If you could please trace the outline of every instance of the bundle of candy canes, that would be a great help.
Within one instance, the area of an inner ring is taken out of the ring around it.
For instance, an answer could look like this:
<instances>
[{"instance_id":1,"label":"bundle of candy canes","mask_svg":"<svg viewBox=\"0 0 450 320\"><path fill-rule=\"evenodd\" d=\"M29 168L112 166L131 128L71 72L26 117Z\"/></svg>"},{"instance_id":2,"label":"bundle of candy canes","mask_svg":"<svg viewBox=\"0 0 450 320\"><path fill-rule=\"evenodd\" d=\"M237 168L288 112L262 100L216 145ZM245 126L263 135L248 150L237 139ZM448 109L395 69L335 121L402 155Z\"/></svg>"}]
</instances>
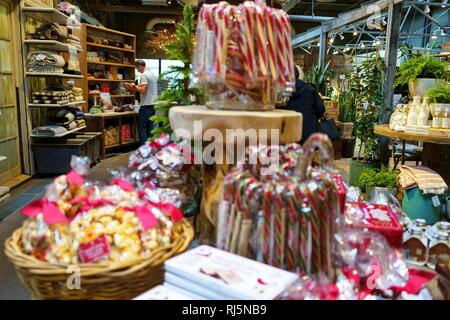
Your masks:
<instances>
[{"instance_id":1,"label":"bundle of candy canes","mask_svg":"<svg viewBox=\"0 0 450 320\"><path fill-rule=\"evenodd\" d=\"M203 5L199 14L196 37L196 44L193 62L193 70L199 85L205 88L209 99L207 106L214 108L257 110L272 109L275 101L279 96L289 96L295 88L293 53L291 42L291 30L289 17L284 11L268 7L260 1L253 2L248 1L238 6L234 6L222 1L217 4Z\"/></svg>"},{"instance_id":2,"label":"bundle of candy canes","mask_svg":"<svg viewBox=\"0 0 450 320\"><path fill-rule=\"evenodd\" d=\"M310 274L322 271L331 277L333 276L332 256L332 236L336 230L335 222L341 211L338 188L332 176L331 163L334 155L330 139L322 134L315 134L309 138L303 147L296 144L278 147L268 146L249 147L247 164L237 166L230 171L225 180L223 199L218 213L217 247L244 256L290 271ZM318 148L321 166L311 167L312 159ZM276 159L278 154L279 165L274 165L269 159Z\"/></svg>"},{"instance_id":3,"label":"bundle of candy canes","mask_svg":"<svg viewBox=\"0 0 450 320\"><path fill-rule=\"evenodd\" d=\"M23 251L40 260L56 264L105 263L126 262L151 256L159 248L169 245L181 236L182 228L178 222L184 217L180 209L174 205L170 198L157 197L144 191L139 191L128 181L115 177L110 184L105 186L87 182L84 178L89 168L89 158L76 158L72 159L72 171L55 179L48 188L44 198L36 201L22 209L22 213L30 218L23 223L22 236Z\"/></svg>"}]
</instances>

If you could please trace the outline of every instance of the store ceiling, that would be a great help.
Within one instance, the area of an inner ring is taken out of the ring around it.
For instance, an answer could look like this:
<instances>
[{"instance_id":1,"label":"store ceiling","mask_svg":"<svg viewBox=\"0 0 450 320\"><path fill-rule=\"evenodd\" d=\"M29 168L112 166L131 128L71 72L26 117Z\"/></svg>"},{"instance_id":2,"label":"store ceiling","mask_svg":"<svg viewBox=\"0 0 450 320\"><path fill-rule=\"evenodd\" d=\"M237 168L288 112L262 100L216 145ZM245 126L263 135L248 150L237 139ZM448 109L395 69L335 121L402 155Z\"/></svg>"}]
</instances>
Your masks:
<instances>
[{"instance_id":1,"label":"store ceiling","mask_svg":"<svg viewBox=\"0 0 450 320\"><path fill-rule=\"evenodd\" d=\"M97 19L106 27L127 32L136 34L138 37L138 44L150 21L156 17L165 19L168 18L181 17L183 3L192 3L198 1L201 3L217 3L217 0L107 0L77 0L75 4L79 5L83 11ZM325 17L337 17L339 14L359 8L364 3L373 2L364 0L265 0L268 5L279 8L284 7L290 15ZM320 25L320 22L314 21L292 21L294 33L298 34ZM243 2L243 0L229 0L228 2L235 5ZM161 1L170 1L167 5L161 6Z\"/></svg>"},{"instance_id":2,"label":"store ceiling","mask_svg":"<svg viewBox=\"0 0 450 320\"><path fill-rule=\"evenodd\" d=\"M111 23L111 15L115 15L117 20L121 21L126 17L137 14L151 16L170 16L181 15L182 3L195 3L197 0L88 0L81 0L77 1L80 6L85 11L106 24ZM336 17L341 13L358 8L362 3L371 1L357 0L267 0L268 4L275 7L285 6L288 10L289 14L298 15ZM303 32L320 24L319 22L303 21L296 21L292 23L297 33ZM200 3L214 3L219 2L216 0L199 0ZM243 2L242 0L229 0L228 3L237 4ZM169 5L164 6L159 5L164 1L168 1Z\"/></svg>"}]
</instances>

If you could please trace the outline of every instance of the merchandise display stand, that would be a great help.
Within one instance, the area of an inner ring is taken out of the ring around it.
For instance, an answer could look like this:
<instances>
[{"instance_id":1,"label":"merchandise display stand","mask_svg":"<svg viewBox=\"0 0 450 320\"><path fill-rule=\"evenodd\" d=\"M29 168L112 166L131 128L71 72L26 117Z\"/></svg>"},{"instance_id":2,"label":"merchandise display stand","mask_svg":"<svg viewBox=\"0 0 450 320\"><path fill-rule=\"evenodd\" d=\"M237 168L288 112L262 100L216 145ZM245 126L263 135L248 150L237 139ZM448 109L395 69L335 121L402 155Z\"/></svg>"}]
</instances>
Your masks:
<instances>
[{"instance_id":1,"label":"merchandise display stand","mask_svg":"<svg viewBox=\"0 0 450 320\"><path fill-rule=\"evenodd\" d=\"M28 53L37 50L47 50L56 52L62 55L63 53L68 54L69 50L69 45L65 43L53 40L45 40L27 39L27 33L30 31L29 18L37 20L41 23L52 22L56 22L66 27L69 17L54 8L36 7L22 7L21 14L24 22L22 38L27 40L23 40L22 52L24 59L24 73L27 80L24 84L26 95L26 102L29 109L30 122L28 126L29 131L35 128L48 123L49 113L48 109L63 109L71 107L78 107L83 105L86 101L77 101L59 105L53 104L33 103L32 94L34 91L38 91L50 84L65 84L67 80L81 81L84 77L83 75L63 73L39 72L29 72L27 66L27 60ZM46 143L50 148L59 148L62 154L65 146L71 138L77 138L76 133L85 129L85 126L80 127L58 134L52 136L40 135L36 135L30 132L31 145L34 150L36 146ZM34 169L36 173L43 173L42 169L42 165L45 158L34 154L33 157L35 162ZM58 163L70 162L69 156L65 158L61 157ZM64 144L57 139L64 138ZM78 55L82 50L77 50ZM72 33L76 35L76 30ZM96 160L92 159L93 163Z\"/></svg>"},{"instance_id":2,"label":"merchandise display stand","mask_svg":"<svg viewBox=\"0 0 450 320\"><path fill-rule=\"evenodd\" d=\"M137 113L133 111L128 112L119 112L107 113L93 114L87 113L85 114L87 129L89 131L102 133L101 152L101 158L104 159L107 151L111 149L130 145L135 144L140 141L137 134ZM113 145L107 145L106 142L105 132L108 126L113 125L118 128L119 136L117 139L117 143ZM131 139L125 141L122 136L123 126L125 124L129 124L131 127Z\"/></svg>"},{"instance_id":3,"label":"merchandise display stand","mask_svg":"<svg viewBox=\"0 0 450 320\"><path fill-rule=\"evenodd\" d=\"M447 184L450 184L450 169L448 165L449 161L448 162L450 139L450 130L430 130L428 134L411 133L403 132L399 132L389 129L389 125L379 125L374 127L374 131L376 134L406 141L416 141L423 142L422 165L431 169L440 174Z\"/></svg>"},{"instance_id":4,"label":"merchandise display stand","mask_svg":"<svg viewBox=\"0 0 450 320\"><path fill-rule=\"evenodd\" d=\"M271 130L277 130L279 134L279 144L287 144L299 141L302 135L302 114L292 111L285 110L263 111L259 112L251 111L209 110L204 106L177 106L170 109L169 117L171 127L177 137L181 137L181 134L189 133L191 141L202 141L204 146L209 145L211 140L205 132L214 128L216 133L221 132L223 137L226 137L226 131L230 129L247 131L249 129L253 129L260 133L263 129L267 130L268 142L272 138L270 134ZM224 162L220 163L208 164L202 160L202 168L203 188L200 212L196 220L196 228L201 242L208 244L214 243L217 212L222 195L224 178L232 164ZM237 143L235 139L230 143L234 143L234 147L223 145L225 150L235 150Z\"/></svg>"}]
</instances>

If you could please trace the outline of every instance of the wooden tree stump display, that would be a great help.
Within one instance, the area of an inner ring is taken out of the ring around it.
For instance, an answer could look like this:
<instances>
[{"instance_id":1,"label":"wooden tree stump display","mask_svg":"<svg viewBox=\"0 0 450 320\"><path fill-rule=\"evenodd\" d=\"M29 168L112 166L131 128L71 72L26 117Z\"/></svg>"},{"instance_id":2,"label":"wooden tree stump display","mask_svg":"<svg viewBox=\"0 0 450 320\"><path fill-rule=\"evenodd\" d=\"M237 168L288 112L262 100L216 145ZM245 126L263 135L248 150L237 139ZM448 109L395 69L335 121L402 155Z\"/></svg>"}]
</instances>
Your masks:
<instances>
[{"instance_id":1,"label":"wooden tree stump display","mask_svg":"<svg viewBox=\"0 0 450 320\"><path fill-rule=\"evenodd\" d=\"M246 137L245 142L246 146L260 143L287 144L299 141L302 135L302 114L292 111L285 110L263 111L259 112L251 111L211 110L203 106L177 106L170 109L169 118L171 127L176 138L182 138L201 143L203 150L211 145L211 140L218 144L215 152L222 153L217 158L223 158L223 162L206 163L202 159L202 170L203 188L200 209L195 225L198 238L202 243L213 244L215 240L217 211L222 197L224 179L230 167L234 165L237 158L237 140L227 140L227 130L244 130L236 132L236 136L245 135L247 130L253 129L260 133L263 129L267 130L267 141L259 141L264 139L264 134L258 135L256 140ZM278 142L273 129L278 133ZM217 135L212 140L210 135Z\"/></svg>"}]
</instances>

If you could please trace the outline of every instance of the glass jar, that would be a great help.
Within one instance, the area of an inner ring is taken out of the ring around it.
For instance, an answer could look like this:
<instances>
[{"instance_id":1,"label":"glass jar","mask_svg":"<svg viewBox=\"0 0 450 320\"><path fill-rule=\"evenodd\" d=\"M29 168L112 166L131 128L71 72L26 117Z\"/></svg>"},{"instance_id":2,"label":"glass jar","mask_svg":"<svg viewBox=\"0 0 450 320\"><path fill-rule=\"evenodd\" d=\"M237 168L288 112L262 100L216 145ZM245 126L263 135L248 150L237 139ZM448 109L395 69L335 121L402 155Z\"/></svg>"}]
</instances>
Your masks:
<instances>
[{"instance_id":1,"label":"glass jar","mask_svg":"<svg viewBox=\"0 0 450 320\"><path fill-rule=\"evenodd\" d=\"M442 128L443 113L442 112L442 106L438 105L435 105L434 110L433 118L432 123L432 128L438 129Z\"/></svg>"},{"instance_id":2,"label":"glass jar","mask_svg":"<svg viewBox=\"0 0 450 320\"><path fill-rule=\"evenodd\" d=\"M443 106L442 109L442 129L450 129L450 106Z\"/></svg>"},{"instance_id":3,"label":"glass jar","mask_svg":"<svg viewBox=\"0 0 450 320\"><path fill-rule=\"evenodd\" d=\"M426 262L427 255L427 245L428 241L424 233L422 228L414 225L403 235L403 243L402 245L403 251L406 261L412 264L423 266Z\"/></svg>"},{"instance_id":4,"label":"glass jar","mask_svg":"<svg viewBox=\"0 0 450 320\"><path fill-rule=\"evenodd\" d=\"M434 270L436 265L437 256L442 255L450 255L449 238L449 234L446 232L437 232L434 236L428 247L427 254L427 260L426 265Z\"/></svg>"}]
</instances>

